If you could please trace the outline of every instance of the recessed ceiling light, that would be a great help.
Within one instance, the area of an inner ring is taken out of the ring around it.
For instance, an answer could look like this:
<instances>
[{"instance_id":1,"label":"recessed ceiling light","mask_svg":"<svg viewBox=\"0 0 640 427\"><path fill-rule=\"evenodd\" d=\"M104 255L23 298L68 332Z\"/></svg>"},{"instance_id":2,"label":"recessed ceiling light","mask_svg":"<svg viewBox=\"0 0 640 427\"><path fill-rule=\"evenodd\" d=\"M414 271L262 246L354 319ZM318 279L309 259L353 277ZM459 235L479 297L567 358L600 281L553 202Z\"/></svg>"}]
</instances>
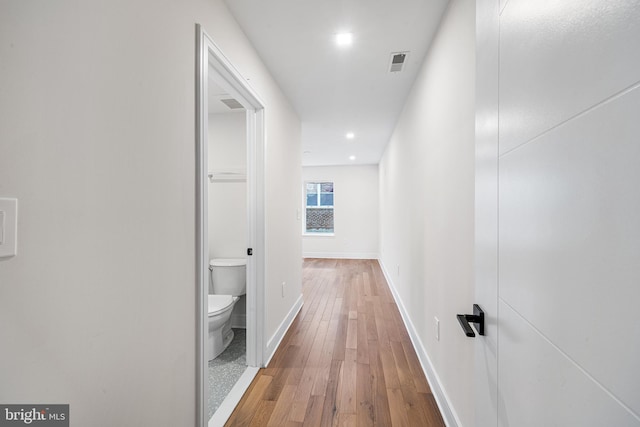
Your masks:
<instances>
[{"instance_id":1,"label":"recessed ceiling light","mask_svg":"<svg viewBox=\"0 0 640 427\"><path fill-rule=\"evenodd\" d=\"M356 156L352 155L348 158L351 160L352 160L352 161L356 159Z\"/></svg>"},{"instance_id":2,"label":"recessed ceiling light","mask_svg":"<svg viewBox=\"0 0 640 427\"><path fill-rule=\"evenodd\" d=\"M337 34L336 35L336 43L340 46L347 46L352 44L353 38L353 34L351 33L339 33Z\"/></svg>"},{"instance_id":3,"label":"recessed ceiling light","mask_svg":"<svg viewBox=\"0 0 640 427\"><path fill-rule=\"evenodd\" d=\"M346 134L346 138L349 139L354 139L355 135L353 132L350 132Z\"/></svg>"}]
</instances>

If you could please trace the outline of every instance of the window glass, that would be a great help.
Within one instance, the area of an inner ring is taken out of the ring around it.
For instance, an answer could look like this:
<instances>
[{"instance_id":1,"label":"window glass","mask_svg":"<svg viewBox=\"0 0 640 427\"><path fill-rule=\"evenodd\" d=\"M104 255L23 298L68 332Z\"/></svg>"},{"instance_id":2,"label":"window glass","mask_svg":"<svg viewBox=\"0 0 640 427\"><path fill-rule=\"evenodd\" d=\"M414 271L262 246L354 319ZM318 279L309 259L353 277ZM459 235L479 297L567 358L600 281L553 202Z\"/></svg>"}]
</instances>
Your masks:
<instances>
[{"instance_id":1,"label":"window glass","mask_svg":"<svg viewBox=\"0 0 640 427\"><path fill-rule=\"evenodd\" d=\"M320 205L323 206L333 206L333 193L321 193L320 198Z\"/></svg>"},{"instance_id":2,"label":"window glass","mask_svg":"<svg viewBox=\"0 0 640 427\"><path fill-rule=\"evenodd\" d=\"M318 206L317 184L315 183L307 183L306 186L306 206Z\"/></svg>"},{"instance_id":3,"label":"window glass","mask_svg":"<svg viewBox=\"0 0 640 427\"><path fill-rule=\"evenodd\" d=\"M326 193L333 193L333 183L331 182L323 182L325 183L320 183L321 192Z\"/></svg>"},{"instance_id":4,"label":"window glass","mask_svg":"<svg viewBox=\"0 0 640 427\"><path fill-rule=\"evenodd\" d=\"M320 184L320 206L333 206L333 182L325 182Z\"/></svg>"}]
</instances>

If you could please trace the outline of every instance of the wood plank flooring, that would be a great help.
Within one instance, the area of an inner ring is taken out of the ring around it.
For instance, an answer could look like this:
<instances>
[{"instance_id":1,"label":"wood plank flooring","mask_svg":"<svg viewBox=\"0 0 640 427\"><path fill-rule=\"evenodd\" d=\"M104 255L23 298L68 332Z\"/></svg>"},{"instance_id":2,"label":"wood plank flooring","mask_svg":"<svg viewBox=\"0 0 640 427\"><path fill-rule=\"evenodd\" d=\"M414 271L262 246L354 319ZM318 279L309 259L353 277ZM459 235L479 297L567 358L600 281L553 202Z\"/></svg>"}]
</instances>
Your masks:
<instances>
[{"instance_id":1,"label":"wood plank flooring","mask_svg":"<svg viewBox=\"0 0 640 427\"><path fill-rule=\"evenodd\" d=\"M365 260L305 259L303 266L303 289L304 305L283 340L267 368L261 369L225 426L445 426L395 303L377 261Z\"/></svg>"}]
</instances>

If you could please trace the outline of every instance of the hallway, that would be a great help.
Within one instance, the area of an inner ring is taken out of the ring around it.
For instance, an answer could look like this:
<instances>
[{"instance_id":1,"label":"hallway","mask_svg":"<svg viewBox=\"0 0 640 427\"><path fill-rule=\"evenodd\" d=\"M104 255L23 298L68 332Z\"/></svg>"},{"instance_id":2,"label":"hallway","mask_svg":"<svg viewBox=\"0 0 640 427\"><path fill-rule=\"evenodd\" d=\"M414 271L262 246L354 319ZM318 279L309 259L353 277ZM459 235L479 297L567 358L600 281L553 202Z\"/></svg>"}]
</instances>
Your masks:
<instances>
[{"instance_id":1,"label":"hallway","mask_svg":"<svg viewBox=\"0 0 640 427\"><path fill-rule=\"evenodd\" d=\"M334 425L357 426L375 425L386 426L444 426L442 419L394 300L377 261L372 260L305 259L303 266L303 293L305 303L283 340L267 368L260 371L230 418L226 426L254 425L259 426Z\"/></svg>"}]
</instances>

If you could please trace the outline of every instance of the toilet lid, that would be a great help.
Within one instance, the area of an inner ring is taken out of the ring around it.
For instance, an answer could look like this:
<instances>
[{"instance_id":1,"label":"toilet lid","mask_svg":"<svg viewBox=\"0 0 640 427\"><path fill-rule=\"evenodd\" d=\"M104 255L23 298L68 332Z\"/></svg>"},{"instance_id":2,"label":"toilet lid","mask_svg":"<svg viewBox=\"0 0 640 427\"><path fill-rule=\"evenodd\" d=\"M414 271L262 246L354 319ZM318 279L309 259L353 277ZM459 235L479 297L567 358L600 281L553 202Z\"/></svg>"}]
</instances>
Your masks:
<instances>
[{"instance_id":1,"label":"toilet lid","mask_svg":"<svg viewBox=\"0 0 640 427\"><path fill-rule=\"evenodd\" d=\"M233 296L229 295L208 295L208 316L215 315L223 311L233 304Z\"/></svg>"},{"instance_id":2,"label":"toilet lid","mask_svg":"<svg viewBox=\"0 0 640 427\"><path fill-rule=\"evenodd\" d=\"M245 266L247 260L243 258L215 258L211 259L209 265L213 267L234 267Z\"/></svg>"}]
</instances>

